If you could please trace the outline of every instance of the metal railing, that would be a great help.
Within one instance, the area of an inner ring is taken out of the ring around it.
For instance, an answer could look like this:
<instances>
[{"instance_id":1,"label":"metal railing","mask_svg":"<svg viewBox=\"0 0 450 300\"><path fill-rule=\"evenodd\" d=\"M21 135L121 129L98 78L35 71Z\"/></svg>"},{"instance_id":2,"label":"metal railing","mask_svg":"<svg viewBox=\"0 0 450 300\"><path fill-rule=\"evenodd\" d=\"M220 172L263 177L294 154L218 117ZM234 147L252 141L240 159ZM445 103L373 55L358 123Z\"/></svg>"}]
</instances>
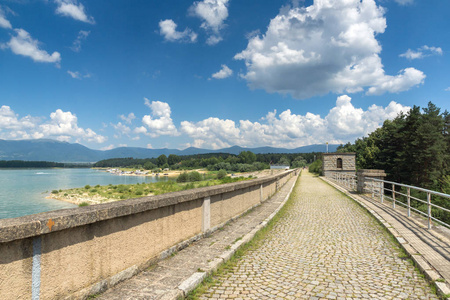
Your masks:
<instances>
[{"instance_id":1,"label":"metal railing","mask_svg":"<svg viewBox=\"0 0 450 300\"><path fill-rule=\"evenodd\" d=\"M356 191L357 189L357 176L354 174L343 173L337 172L327 172L326 177L338 184L347 188L348 189Z\"/></svg>"},{"instance_id":2,"label":"metal railing","mask_svg":"<svg viewBox=\"0 0 450 300\"><path fill-rule=\"evenodd\" d=\"M407 216L411 217L411 211L414 211L426 217L428 225L428 229L431 229L432 223L433 220L449 228L450 228L450 224L444 222L444 221L437 218L432 215L433 209L434 208L436 213L442 215L442 211L450 214L450 209L445 208L436 204L432 203L432 196L450 200L450 195L422 188L399 183L372 178L365 178L368 180L364 184L365 190L371 192L373 200L374 199L378 198L382 204L386 199L392 201L392 208L395 209L397 204L407 208ZM425 211L419 210L420 206L427 209ZM426 199L418 198L421 196ZM411 205L412 202L417 205ZM413 196L411 192L416 195Z\"/></svg>"}]
</instances>

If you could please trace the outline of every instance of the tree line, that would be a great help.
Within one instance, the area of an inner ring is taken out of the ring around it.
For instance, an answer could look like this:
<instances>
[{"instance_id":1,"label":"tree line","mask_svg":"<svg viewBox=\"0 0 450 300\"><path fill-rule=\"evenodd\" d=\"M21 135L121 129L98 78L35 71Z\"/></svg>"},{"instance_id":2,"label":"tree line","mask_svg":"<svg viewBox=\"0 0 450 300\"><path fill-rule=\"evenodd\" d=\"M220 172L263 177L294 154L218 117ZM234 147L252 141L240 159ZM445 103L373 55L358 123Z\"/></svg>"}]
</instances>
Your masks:
<instances>
[{"instance_id":1,"label":"tree line","mask_svg":"<svg viewBox=\"0 0 450 300\"><path fill-rule=\"evenodd\" d=\"M0 161L0 168L53 168L57 167L61 168L65 167L63 163L50 162L44 161L29 161L13 160L11 161Z\"/></svg>"},{"instance_id":2,"label":"tree line","mask_svg":"<svg viewBox=\"0 0 450 300\"><path fill-rule=\"evenodd\" d=\"M386 120L381 128L377 129L366 137L358 139L353 143L339 146L337 152L356 152L356 160L357 168L366 169L382 169L386 171L388 180L450 193L450 115L447 111L443 112L437 106L430 102L427 107L422 109L418 106L414 106L409 112L399 114L394 120Z\"/></svg>"},{"instance_id":3,"label":"tree line","mask_svg":"<svg viewBox=\"0 0 450 300\"><path fill-rule=\"evenodd\" d=\"M180 156L172 154L168 156L163 154L155 158L138 159L132 158L116 158L103 160L94 164L94 167L111 168L123 167L141 169L152 170L156 168L161 168L180 169L187 170L203 168L213 171L221 169L234 172L245 172L266 169L272 164L283 165L287 165L293 168L306 166L308 163L312 162L319 153L285 154L272 153L266 154L255 154L250 151L243 151L238 155L223 153L215 153L191 155Z\"/></svg>"}]
</instances>

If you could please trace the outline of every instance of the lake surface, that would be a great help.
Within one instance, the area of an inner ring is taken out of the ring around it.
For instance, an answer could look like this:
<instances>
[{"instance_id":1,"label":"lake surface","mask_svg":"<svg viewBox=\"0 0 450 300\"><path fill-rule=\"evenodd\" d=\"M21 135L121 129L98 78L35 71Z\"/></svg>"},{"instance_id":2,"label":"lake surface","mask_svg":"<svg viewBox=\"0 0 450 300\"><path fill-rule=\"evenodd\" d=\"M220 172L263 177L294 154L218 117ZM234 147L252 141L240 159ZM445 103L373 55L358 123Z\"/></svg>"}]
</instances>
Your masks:
<instances>
[{"instance_id":1,"label":"lake surface","mask_svg":"<svg viewBox=\"0 0 450 300\"><path fill-rule=\"evenodd\" d=\"M50 199L46 199L52 190L66 189L80 187L87 185L95 186L96 185L147 183L168 179L164 177L124 176L113 175L103 171L88 169L0 169L0 219L16 217L60 209L77 207L76 205L57 200Z\"/></svg>"}]
</instances>

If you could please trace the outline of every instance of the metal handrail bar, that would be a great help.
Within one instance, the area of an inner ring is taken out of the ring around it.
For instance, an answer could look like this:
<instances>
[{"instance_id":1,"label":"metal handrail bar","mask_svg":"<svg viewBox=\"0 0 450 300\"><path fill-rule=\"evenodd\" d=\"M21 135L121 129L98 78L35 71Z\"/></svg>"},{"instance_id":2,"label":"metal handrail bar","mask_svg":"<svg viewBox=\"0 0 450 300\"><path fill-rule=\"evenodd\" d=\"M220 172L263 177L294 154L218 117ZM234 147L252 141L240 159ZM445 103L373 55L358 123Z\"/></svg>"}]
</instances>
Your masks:
<instances>
[{"instance_id":1,"label":"metal handrail bar","mask_svg":"<svg viewBox=\"0 0 450 300\"><path fill-rule=\"evenodd\" d=\"M399 204L407 208L408 207L407 203L399 202L401 201L396 200L397 202L397 204Z\"/></svg>"},{"instance_id":2,"label":"metal handrail bar","mask_svg":"<svg viewBox=\"0 0 450 300\"><path fill-rule=\"evenodd\" d=\"M446 223L445 223L442 221L433 217L431 217L433 220L438 222L448 228L450 228L450 225Z\"/></svg>"},{"instance_id":3,"label":"metal handrail bar","mask_svg":"<svg viewBox=\"0 0 450 300\"><path fill-rule=\"evenodd\" d=\"M434 204L431 204L431 206L442 209L443 210L447 212L450 212L450 210L442 207L440 207Z\"/></svg>"},{"instance_id":4,"label":"metal handrail bar","mask_svg":"<svg viewBox=\"0 0 450 300\"><path fill-rule=\"evenodd\" d=\"M423 203L427 204L427 202L421 199L411 196L410 197L410 198Z\"/></svg>"},{"instance_id":5,"label":"metal handrail bar","mask_svg":"<svg viewBox=\"0 0 450 300\"><path fill-rule=\"evenodd\" d=\"M391 200L391 201L395 200L393 198L385 195L384 197L386 200L386 198Z\"/></svg>"},{"instance_id":6,"label":"metal handrail bar","mask_svg":"<svg viewBox=\"0 0 450 300\"><path fill-rule=\"evenodd\" d=\"M446 212L450 212L450 210L436 204L431 203L432 195L446 198L450 200L450 195L426 189L404 184L373 178L368 177L367 180L369 181L366 186L370 186L372 190L372 199L375 195L375 182L379 183L379 187L380 192L383 191L383 195L387 191L392 192L392 198L385 195L385 198L391 199L393 202L393 208L395 209L396 202L402 205L406 205L401 201L396 199L396 195L400 195L406 197L407 202L406 206L407 212L408 217L412 216L410 212L412 208L412 210L424 215L428 218L428 229L431 229L432 224L432 220L437 220L432 215L432 207L440 209ZM427 205L427 214L412 207L411 206L411 198L422 203ZM426 193L427 200L425 201L411 196L411 189L421 192ZM396 185L407 189L407 195L395 190ZM386 183L391 185L391 189L383 187ZM450 227L450 225L442 221L438 222ZM383 198L380 196L381 202Z\"/></svg>"},{"instance_id":7,"label":"metal handrail bar","mask_svg":"<svg viewBox=\"0 0 450 300\"><path fill-rule=\"evenodd\" d=\"M403 195L402 196L408 197L408 195L398 192L395 192L399 195Z\"/></svg>"},{"instance_id":8,"label":"metal handrail bar","mask_svg":"<svg viewBox=\"0 0 450 300\"><path fill-rule=\"evenodd\" d=\"M427 214L426 213L415 208L414 207L410 207L410 209L419 213L425 216L427 216Z\"/></svg>"},{"instance_id":9,"label":"metal handrail bar","mask_svg":"<svg viewBox=\"0 0 450 300\"><path fill-rule=\"evenodd\" d=\"M381 180L376 178L372 178L368 177L367 179L378 182L393 184L397 186L400 186L408 188L412 188L412 189L431 194L443 197L450 198L450 195L443 193L438 192L431 190L426 189L414 186L399 183L383 180Z\"/></svg>"}]
</instances>

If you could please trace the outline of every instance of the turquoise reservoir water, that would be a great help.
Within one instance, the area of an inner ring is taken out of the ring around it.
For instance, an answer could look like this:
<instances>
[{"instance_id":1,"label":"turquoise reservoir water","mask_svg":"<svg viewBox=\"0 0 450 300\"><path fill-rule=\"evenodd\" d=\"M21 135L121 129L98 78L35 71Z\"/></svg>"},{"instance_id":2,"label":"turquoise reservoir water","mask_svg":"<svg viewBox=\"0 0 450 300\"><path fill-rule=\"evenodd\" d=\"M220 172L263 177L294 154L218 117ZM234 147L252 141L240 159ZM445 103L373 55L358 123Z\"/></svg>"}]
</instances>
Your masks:
<instances>
[{"instance_id":1,"label":"turquoise reservoir water","mask_svg":"<svg viewBox=\"0 0 450 300\"><path fill-rule=\"evenodd\" d=\"M67 189L89 185L93 186L97 185L120 184L148 183L160 180L167 180L167 178L163 178L136 176L124 176L112 175L106 172L90 169L0 169L0 219L11 218L59 209L76 207L76 205L57 200L50 199L46 199L52 190Z\"/></svg>"}]
</instances>

